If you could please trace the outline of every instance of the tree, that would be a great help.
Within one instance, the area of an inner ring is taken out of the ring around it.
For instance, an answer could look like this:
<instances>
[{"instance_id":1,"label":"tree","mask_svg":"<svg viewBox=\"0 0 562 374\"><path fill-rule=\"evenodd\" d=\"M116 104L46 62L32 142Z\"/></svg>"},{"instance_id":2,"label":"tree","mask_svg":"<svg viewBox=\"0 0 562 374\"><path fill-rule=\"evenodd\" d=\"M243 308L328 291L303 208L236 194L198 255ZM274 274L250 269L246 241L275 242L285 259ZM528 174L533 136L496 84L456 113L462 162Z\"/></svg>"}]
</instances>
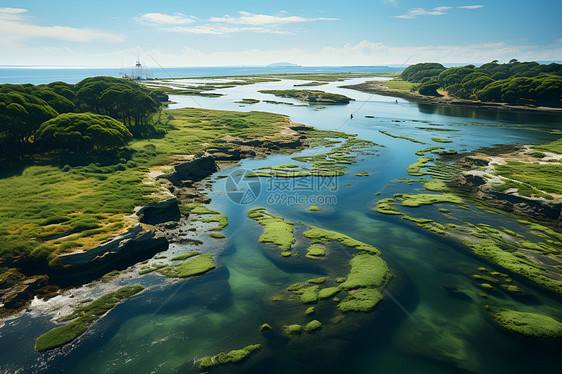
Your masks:
<instances>
[{"instance_id":1,"label":"tree","mask_svg":"<svg viewBox=\"0 0 562 374\"><path fill-rule=\"evenodd\" d=\"M423 95L430 96L441 96L437 91L438 87L439 89L439 84L432 82L428 82L423 84L422 85L419 89L419 93Z\"/></svg>"},{"instance_id":2,"label":"tree","mask_svg":"<svg viewBox=\"0 0 562 374\"><path fill-rule=\"evenodd\" d=\"M89 152L95 150L99 150L125 146L133 137L124 125L111 117L89 113L66 113L58 116L42 124L35 136L35 141L40 145L48 149L60 149L77 152Z\"/></svg>"}]
</instances>

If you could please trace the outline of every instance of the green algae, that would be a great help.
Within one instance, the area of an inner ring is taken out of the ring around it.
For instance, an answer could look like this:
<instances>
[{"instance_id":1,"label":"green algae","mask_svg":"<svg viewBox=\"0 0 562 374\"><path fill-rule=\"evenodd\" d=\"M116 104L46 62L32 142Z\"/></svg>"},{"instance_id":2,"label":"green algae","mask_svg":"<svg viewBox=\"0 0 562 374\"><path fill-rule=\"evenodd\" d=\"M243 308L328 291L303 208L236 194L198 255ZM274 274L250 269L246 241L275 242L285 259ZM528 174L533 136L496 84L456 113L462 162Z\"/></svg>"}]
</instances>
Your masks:
<instances>
[{"instance_id":1,"label":"green algae","mask_svg":"<svg viewBox=\"0 0 562 374\"><path fill-rule=\"evenodd\" d=\"M385 135L395 138L407 140L414 143L422 144L426 144L426 143L410 138L402 136L395 135L391 134L384 130L379 130L379 132Z\"/></svg>"},{"instance_id":2,"label":"green algae","mask_svg":"<svg viewBox=\"0 0 562 374\"><path fill-rule=\"evenodd\" d=\"M494 287L488 283L482 283L478 286L485 290L491 292L496 291L495 287Z\"/></svg>"},{"instance_id":3,"label":"green algae","mask_svg":"<svg viewBox=\"0 0 562 374\"><path fill-rule=\"evenodd\" d=\"M337 307L341 312L369 312L383 299L383 295L381 293L379 289L359 289L357 290L351 291L349 296L339 303Z\"/></svg>"},{"instance_id":4,"label":"green algae","mask_svg":"<svg viewBox=\"0 0 562 374\"><path fill-rule=\"evenodd\" d=\"M260 326L259 330L263 332L264 331L271 331L272 329L272 328L269 324L265 323Z\"/></svg>"},{"instance_id":5,"label":"green algae","mask_svg":"<svg viewBox=\"0 0 562 374\"><path fill-rule=\"evenodd\" d=\"M171 259L171 261L181 261L186 260L192 257L196 256L200 254L199 252L191 252L176 256Z\"/></svg>"},{"instance_id":6,"label":"green algae","mask_svg":"<svg viewBox=\"0 0 562 374\"><path fill-rule=\"evenodd\" d=\"M308 283L317 284L321 284L325 283L328 279L328 277L320 277L318 278L314 278L307 281Z\"/></svg>"},{"instance_id":7,"label":"green algae","mask_svg":"<svg viewBox=\"0 0 562 374\"><path fill-rule=\"evenodd\" d=\"M492 277L478 274L475 274L471 276L474 280L487 282L488 283L499 283L499 280Z\"/></svg>"},{"instance_id":8,"label":"green algae","mask_svg":"<svg viewBox=\"0 0 562 374\"><path fill-rule=\"evenodd\" d=\"M434 221L430 219L422 218L414 218L403 214L401 218L415 223L418 224L424 224L433 223Z\"/></svg>"},{"instance_id":9,"label":"green algae","mask_svg":"<svg viewBox=\"0 0 562 374\"><path fill-rule=\"evenodd\" d=\"M210 232L209 235L210 236L217 239L224 239L225 237L225 235L221 233L215 232Z\"/></svg>"},{"instance_id":10,"label":"green algae","mask_svg":"<svg viewBox=\"0 0 562 374\"><path fill-rule=\"evenodd\" d=\"M264 232L259 239L260 242L269 243L276 245L284 252L289 251L296 240L293 232L294 226L291 222L267 212L265 208L258 207L248 210L248 217L254 220L264 227Z\"/></svg>"},{"instance_id":11,"label":"green algae","mask_svg":"<svg viewBox=\"0 0 562 374\"><path fill-rule=\"evenodd\" d=\"M313 90L294 89L290 90L261 90L257 92L268 94L272 94L279 97L290 98L294 98L305 102L314 103L341 104L347 104L354 99L348 97L340 94L328 93L323 91Z\"/></svg>"},{"instance_id":12,"label":"green algae","mask_svg":"<svg viewBox=\"0 0 562 374\"><path fill-rule=\"evenodd\" d=\"M397 201L391 198L384 198L377 201L377 206L373 209L377 212L382 214L391 215L403 215L403 213L397 210L395 206L396 202Z\"/></svg>"},{"instance_id":13,"label":"green algae","mask_svg":"<svg viewBox=\"0 0 562 374\"><path fill-rule=\"evenodd\" d=\"M304 330L305 332L310 333L314 332L322 328L322 323L317 320L313 320L305 325Z\"/></svg>"},{"instance_id":14,"label":"green algae","mask_svg":"<svg viewBox=\"0 0 562 374\"><path fill-rule=\"evenodd\" d=\"M317 206L311 206L306 210L313 212L322 211L323 209Z\"/></svg>"},{"instance_id":15,"label":"green algae","mask_svg":"<svg viewBox=\"0 0 562 374\"><path fill-rule=\"evenodd\" d=\"M385 261L380 257L364 253L355 255L350 261L351 269L346 281L340 284L341 289L350 290L358 288L373 287L383 288L390 279L391 275L390 271Z\"/></svg>"},{"instance_id":16,"label":"green algae","mask_svg":"<svg viewBox=\"0 0 562 374\"><path fill-rule=\"evenodd\" d=\"M294 324L292 325L288 325L284 326L285 333L288 335L296 335L301 334L303 330L303 326L302 326L298 324Z\"/></svg>"},{"instance_id":17,"label":"green algae","mask_svg":"<svg viewBox=\"0 0 562 374\"><path fill-rule=\"evenodd\" d=\"M431 137L431 140L436 142L443 143L452 143L452 140L437 138L439 137Z\"/></svg>"},{"instance_id":18,"label":"green algae","mask_svg":"<svg viewBox=\"0 0 562 374\"><path fill-rule=\"evenodd\" d=\"M326 254L326 248L324 245L320 244L314 244L307 248L307 252L306 257L314 259L325 256Z\"/></svg>"},{"instance_id":19,"label":"green algae","mask_svg":"<svg viewBox=\"0 0 562 374\"><path fill-rule=\"evenodd\" d=\"M161 264L153 264L153 265L140 268L139 272L139 275L144 275L150 273L166 267L169 265Z\"/></svg>"},{"instance_id":20,"label":"green algae","mask_svg":"<svg viewBox=\"0 0 562 374\"><path fill-rule=\"evenodd\" d=\"M315 308L316 307L312 306L308 308L307 308L304 314L307 315L314 314L315 312Z\"/></svg>"},{"instance_id":21,"label":"green algae","mask_svg":"<svg viewBox=\"0 0 562 374\"><path fill-rule=\"evenodd\" d=\"M300 293L299 297L301 302L305 304L307 304L314 303L318 301L318 286L309 286L311 287L304 288L294 293Z\"/></svg>"},{"instance_id":22,"label":"green algae","mask_svg":"<svg viewBox=\"0 0 562 374\"><path fill-rule=\"evenodd\" d=\"M322 300L322 299L326 299L331 297L338 293L341 290L337 287L327 287L329 288L324 288L319 291L318 294L318 298Z\"/></svg>"},{"instance_id":23,"label":"green algae","mask_svg":"<svg viewBox=\"0 0 562 374\"><path fill-rule=\"evenodd\" d=\"M67 316L61 319L61 321L75 320L66 325L55 328L38 337L35 344L35 349L40 352L52 349L66 344L72 341L85 332L89 326L107 312L113 308L121 301L142 291L145 288L137 284L136 286L127 286L103 296L85 306L81 306Z\"/></svg>"},{"instance_id":24,"label":"green algae","mask_svg":"<svg viewBox=\"0 0 562 374\"><path fill-rule=\"evenodd\" d=\"M511 332L529 337L538 338L544 338L549 339L562 337L562 323L548 316L534 313L527 313L511 310L507 310L495 314L493 318L496 323L503 328Z\"/></svg>"},{"instance_id":25,"label":"green algae","mask_svg":"<svg viewBox=\"0 0 562 374\"><path fill-rule=\"evenodd\" d=\"M433 160L433 158L427 157L421 157L417 159L417 162L408 166L407 171L408 174L414 176L421 176L426 175L426 173L421 171L421 169L427 166L427 163Z\"/></svg>"},{"instance_id":26,"label":"green algae","mask_svg":"<svg viewBox=\"0 0 562 374\"><path fill-rule=\"evenodd\" d=\"M228 220L227 216L219 213L211 217L209 217L202 220L202 222L208 223L211 222L217 222L218 226L214 229L213 230L221 231L225 227L228 225Z\"/></svg>"},{"instance_id":27,"label":"green algae","mask_svg":"<svg viewBox=\"0 0 562 374\"><path fill-rule=\"evenodd\" d=\"M252 99L244 98L244 99L237 101L235 101L235 103L248 104L253 104L258 103L261 101L257 99Z\"/></svg>"},{"instance_id":28,"label":"green algae","mask_svg":"<svg viewBox=\"0 0 562 374\"><path fill-rule=\"evenodd\" d=\"M237 363L245 359L250 356L254 352L260 350L262 346L259 344L255 344L253 345L249 345L239 350L233 350L227 353L222 352L214 356L202 357L199 367L202 369L207 369L228 364Z\"/></svg>"},{"instance_id":29,"label":"green algae","mask_svg":"<svg viewBox=\"0 0 562 374\"><path fill-rule=\"evenodd\" d=\"M429 152L433 153L433 151L439 150L443 150L444 148L445 147L436 146L434 147L428 147L421 150L415 152L415 155L420 156L424 156L425 153Z\"/></svg>"},{"instance_id":30,"label":"green algae","mask_svg":"<svg viewBox=\"0 0 562 374\"><path fill-rule=\"evenodd\" d=\"M323 243L331 241L337 241L342 244L360 251L364 251L373 253L380 254L380 253L376 248L372 246L359 241L348 236L340 233L319 228L311 225L309 230L305 231L303 235L308 238L314 243Z\"/></svg>"},{"instance_id":31,"label":"green algae","mask_svg":"<svg viewBox=\"0 0 562 374\"><path fill-rule=\"evenodd\" d=\"M511 252L502 248L498 242L492 239L483 239L475 243L466 243L474 253L507 270L525 277L529 279L537 284L547 288L557 293L562 293L562 281L550 278L546 276L539 266L517 255L517 252Z\"/></svg>"},{"instance_id":32,"label":"green algae","mask_svg":"<svg viewBox=\"0 0 562 374\"><path fill-rule=\"evenodd\" d=\"M321 145L328 146L339 145L325 153L308 156L296 156L291 159L299 162L312 163L312 168L298 167L291 165L280 165L268 167L262 167L247 175L249 177L282 177L291 178L312 176L323 177L327 177L340 176L345 174L346 166L355 163L356 159L359 154L372 154L374 146L381 146L371 141L356 139L356 135L343 134L339 132L320 130L316 130L306 134L312 145L320 146ZM343 138L344 140L339 142L330 140L324 138Z\"/></svg>"},{"instance_id":33,"label":"green algae","mask_svg":"<svg viewBox=\"0 0 562 374\"><path fill-rule=\"evenodd\" d=\"M207 253L208 254L202 254L186 261L182 262L178 264L168 266L158 270L157 271L163 275L168 276L166 277L182 278L194 276L202 274L214 269L216 266L213 260L212 255Z\"/></svg>"},{"instance_id":34,"label":"green algae","mask_svg":"<svg viewBox=\"0 0 562 374\"><path fill-rule=\"evenodd\" d=\"M443 203L447 203L460 204L464 202L462 198L458 196L450 194L444 194L440 195L434 194L402 194L402 205L409 207L418 207L424 205L429 205Z\"/></svg>"},{"instance_id":35,"label":"green algae","mask_svg":"<svg viewBox=\"0 0 562 374\"><path fill-rule=\"evenodd\" d=\"M365 176L369 176L369 173L367 172L359 172L361 173L356 173L355 176L359 176L361 177Z\"/></svg>"},{"instance_id":36,"label":"green algae","mask_svg":"<svg viewBox=\"0 0 562 374\"><path fill-rule=\"evenodd\" d=\"M526 293L517 286L509 284L502 284L501 287L507 292L517 295L522 295Z\"/></svg>"},{"instance_id":37,"label":"green algae","mask_svg":"<svg viewBox=\"0 0 562 374\"><path fill-rule=\"evenodd\" d=\"M442 180L437 180L433 179L424 182L424 187L426 190L438 192L448 192L449 188L446 183Z\"/></svg>"},{"instance_id":38,"label":"green algae","mask_svg":"<svg viewBox=\"0 0 562 374\"><path fill-rule=\"evenodd\" d=\"M200 215L206 215L211 214L213 215L220 214L219 212L209 209L208 207L200 203L189 203L185 204L181 204L180 209L183 213L187 212L188 213Z\"/></svg>"}]
</instances>

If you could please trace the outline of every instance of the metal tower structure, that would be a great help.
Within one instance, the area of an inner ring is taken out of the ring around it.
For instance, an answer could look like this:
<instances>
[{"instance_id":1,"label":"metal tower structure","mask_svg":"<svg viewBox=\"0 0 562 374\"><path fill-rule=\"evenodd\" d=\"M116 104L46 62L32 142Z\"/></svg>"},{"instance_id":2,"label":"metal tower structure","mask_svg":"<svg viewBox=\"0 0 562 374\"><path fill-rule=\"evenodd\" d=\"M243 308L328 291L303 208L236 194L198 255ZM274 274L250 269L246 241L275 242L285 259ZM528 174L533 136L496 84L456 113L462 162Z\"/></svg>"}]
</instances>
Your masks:
<instances>
[{"instance_id":1,"label":"metal tower structure","mask_svg":"<svg viewBox=\"0 0 562 374\"><path fill-rule=\"evenodd\" d=\"M139 57L137 57L137 60L135 65L132 70L131 79L136 80L141 80L146 78L145 76L144 78L143 72L144 68L140 61Z\"/></svg>"}]
</instances>

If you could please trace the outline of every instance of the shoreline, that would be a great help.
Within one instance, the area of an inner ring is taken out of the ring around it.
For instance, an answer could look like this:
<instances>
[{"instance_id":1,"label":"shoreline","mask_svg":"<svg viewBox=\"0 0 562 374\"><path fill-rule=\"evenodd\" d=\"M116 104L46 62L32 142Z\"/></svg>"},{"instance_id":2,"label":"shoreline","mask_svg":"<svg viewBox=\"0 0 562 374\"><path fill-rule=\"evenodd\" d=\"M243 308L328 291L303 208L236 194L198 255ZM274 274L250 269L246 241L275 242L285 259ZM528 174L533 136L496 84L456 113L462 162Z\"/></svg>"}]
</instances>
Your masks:
<instances>
[{"instance_id":1,"label":"shoreline","mask_svg":"<svg viewBox=\"0 0 562 374\"><path fill-rule=\"evenodd\" d=\"M513 105L505 103L485 102L452 98L450 97L438 97L426 96L411 92L391 89L376 82L366 82L355 85L347 85L339 86L339 88L353 89L358 91L386 96L402 98L411 102L422 104L457 106L467 108L506 111L534 112L549 113L562 115L562 108L535 106L531 106Z\"/></svg>"},{"instance_id":2,"label":"shoreline","mask_svg":"<svg viewBox=\"0 0 562 374\"><path fill-rule=\"evenodd\" d=\"M16 259L5 263L25 270L24 278L1 292L0 321L18 314L25 310L34 297L49 298L54 297L67 287L80 287L100 279L106 274L115 271L121 271L151 258L160 252L167 250L170 244L181 240L176 230L182 220L188 219L190 213L180 213L181 206L187 204L205 204L210 202L204 190L209 187L208 178L218 171L222 170L221 162L235 163L246 158L263 158L273 154L284 154L296 152L309 146L310 142L305 133L315 128L293 122L286 116L287 122L275 124L276 132L270 135L257 135L249 139L228 135L218 137L223 145L208 146L195 155L176 155L169 163L158 166L160 170L169 170L169 174L162 173L152 179L160 183L158 194L161 198L155 202L136 207L134 213L128 217L135 221L126 229L114 232L109 239L86 251L81 250L57 256L61 265L53 267L42 263L24 263Z\"/></svg>"}]
</instances>

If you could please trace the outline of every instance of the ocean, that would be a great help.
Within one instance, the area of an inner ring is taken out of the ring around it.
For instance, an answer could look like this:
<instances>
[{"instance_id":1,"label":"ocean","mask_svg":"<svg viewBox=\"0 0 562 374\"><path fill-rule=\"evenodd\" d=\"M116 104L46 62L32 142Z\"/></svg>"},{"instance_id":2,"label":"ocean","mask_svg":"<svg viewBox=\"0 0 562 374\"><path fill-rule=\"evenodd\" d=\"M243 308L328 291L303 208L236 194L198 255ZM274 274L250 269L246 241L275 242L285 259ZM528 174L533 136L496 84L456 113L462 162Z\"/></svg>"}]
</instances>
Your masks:
<instances>
[{"instance_id":1,"label":"ocean","mask_svg":"<svg viewBox=\"0 0 562 374\"><path fill-rule=\"evenodd\" d=\"M280 73L340 73L349 72L360 73L383 72L399 72L404 68L383 66L314 66L280 67L253 66L226 67L215 67L153 68L151 76L155 78L206 77L261 74ZM131 69L113 68L81 68L59 67L7 66L0 65L0 83L21 84L44 84L57 81L61 81L72 84L76 83L88 77L101 76L122 77L124 73L131 74Z\"/></svg>"}]
</instances>

